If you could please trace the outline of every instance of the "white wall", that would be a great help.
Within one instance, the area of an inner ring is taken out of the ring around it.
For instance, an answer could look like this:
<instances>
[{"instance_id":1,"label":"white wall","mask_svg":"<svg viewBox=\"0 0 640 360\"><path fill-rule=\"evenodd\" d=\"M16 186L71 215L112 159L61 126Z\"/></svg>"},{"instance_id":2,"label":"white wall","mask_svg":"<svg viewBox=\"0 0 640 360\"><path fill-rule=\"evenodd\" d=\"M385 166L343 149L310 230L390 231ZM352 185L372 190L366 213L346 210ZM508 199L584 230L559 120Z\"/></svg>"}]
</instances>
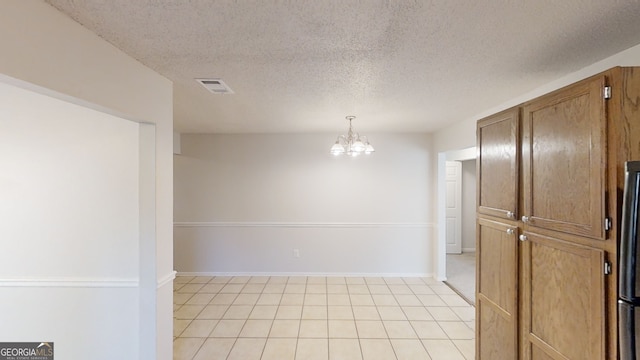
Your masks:
<instances>
[{"instance_id":1,"label":"white wall","mask_svg":"<svg viewBox=\"0 0 640 360\"><path fill-rule=\"evenodd\" d=\"M476 138L476 122L480 119L517 105L591 76L616 66L640 66L640 45L637 45L570 74L567 75L545 85L523 94L514 94L514 98L504 103L489 109L467 119L462 119L458 122L438 131L433 134L434 153L460 149L475 146Z\"/></svg>"},{"instance_id":2,"label":"white wall","mask_svg":"<svg viewBox=\"0 0 640 360\"><path fill-rule=\"evenodd\" d=\"M122 352L136 359L138 352L138 240L139 208L138 177L139 158L138 124L5 84L0 83L0 162L3 170L0 174L0 238L4 239L3 250L0 254L0 307L8 310L0 312L0 337L6 341L51 341L55 343L56 357L79 359L99 348L104 348L97 357L104 359L115 358ZM118 347L103 347L104 343L118 343Z\"/></svg>"},{"instance_id":3,"label":"white wall","mask_svg":"<svg viewBox=\"0 0 640 360\"><path fill-rule=\"evenodd\" d=\"M191 273L275 273L407 274L422 275L432 272L432 236L430 183L430 137L424 134L367 134L376 148L375 154L356 158L334 157L328 150L335 140L334 134L222 135L181 134L181 155L175 155L175 263L177 271ZM300 258L293 257L293 249L299 249Z\"/></svg>"},{"instance_id":4,"label":"white wall","mask_svg":"<svg viewBox=\"0 0 640 360\"><path fill-rule=\"evenodd\" d=\"M475 241L476 231L476 159L470 160L462 161L462 244L462 252L471 252L475 251L476 245Z\"/></svg>"},{"instance_id":5,"label":"white wall","mask_svg":"<svg viewBox=\"0 0 640 360\"><path fill-rule=\"evenodd\" d=\"M86 102L89 107L100 108L111 114L141 122L154 123L156 127L152 140L155 144L155 166L151 166L156 173L150 176L145 172L141 178L156 182L146 187L155 187L153 203L153 234L141 234L138 245L152 251L121 253L123 260L139 254L136 264L144 268L136 270L141 284L154 283L153 289L141 286L136 288L135 297L124 297L115 293L106 298L116 305L135 303L136 310L127 316L138 319L155 317L156 325L147 323L140 330L140 334L131 338L128 329L123 329L118 339L126 343L134 341L145 351L138 354L143 358L172 359L172 301L171 280L173 275L172 232L172 84L168 80L142 65L42 1L4 0L0 4L0 73L18 79L67 95L76 103ZM73 304L76 300L77 291L64 286L49 289L65 303ZM55 322L60 332L66 331L80 324ZM30 309L29 302L23 301L3 308ZM84 297L98 304L105 304L105 297ZM74 345L56 343L56 351L62 347ZM141 135L140 141L149 142L148 138ZM122 352L119 357L134 358ZM3 328L11 328L14 324L3 324ZM154 267L151 274L144 272L150 267ZM35 315L25 320L36 322ZM37 327L33 327L33 336L37 336ZM84 253L89 259L92 254Z\"/></svg>"}]
</instances>

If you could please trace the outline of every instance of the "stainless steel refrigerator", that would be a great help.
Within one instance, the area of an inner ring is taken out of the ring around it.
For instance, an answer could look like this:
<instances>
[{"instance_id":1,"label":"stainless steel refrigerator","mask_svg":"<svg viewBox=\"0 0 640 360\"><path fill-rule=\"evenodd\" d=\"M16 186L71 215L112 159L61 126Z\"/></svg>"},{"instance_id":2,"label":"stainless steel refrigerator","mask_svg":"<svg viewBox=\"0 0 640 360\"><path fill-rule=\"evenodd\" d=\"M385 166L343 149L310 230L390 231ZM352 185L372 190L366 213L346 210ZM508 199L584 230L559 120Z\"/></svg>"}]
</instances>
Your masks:
<instances>
[{"instance_id":1,"label":"stainless steel refrigerator","mask_svg":"<svg viewBox=\"0 0 640 360\"><path fill-rule=\"evenodd\" d=\"M639 225L640 185L640 161L630 161L625 164L625 185L623 195L623 207L619 255L619 265L618 288L619 292L618 305L618 335L620 360L640 360L640 302L640 252L637 247L640 243L638 236Z\"/></svg>"}]
</instances>

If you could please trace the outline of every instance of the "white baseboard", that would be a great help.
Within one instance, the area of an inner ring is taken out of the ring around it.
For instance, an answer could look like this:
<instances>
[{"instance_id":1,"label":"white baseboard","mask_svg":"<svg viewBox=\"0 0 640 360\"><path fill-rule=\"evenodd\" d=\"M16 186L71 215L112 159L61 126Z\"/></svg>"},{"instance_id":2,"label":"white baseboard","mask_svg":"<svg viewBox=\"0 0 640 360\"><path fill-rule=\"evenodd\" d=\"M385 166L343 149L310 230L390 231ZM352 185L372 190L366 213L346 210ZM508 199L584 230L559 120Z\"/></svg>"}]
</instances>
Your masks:
<instances>
[{"instance_id":1,"label":"white baseboard","mask_svg":"<svg viewBox=\"0 0 640 360\"><path fill-rule=\"evenodd\" d=\"M174 280L177 274L177 271L171 271L170 273L166 275L162 278L158 280L157 284L157 288L160 288L168 284Z\"/></svg>"},{"instance_id":2,"label":"white baseboard","mask_svg":"<svg viewBox=\"0 0 640 360\"><path fill-rule=\"evenodd\" d=\"M316 276L329 277L412 277L433 278L433 273L313 273L291 272L178 272L176 276L305 276L312 277Z\"/></svg>"},{"instance_id":3,"label":"white baseboard","mask_svg":"<svg viewBox=\"0 0 640 360\"><path fill-rule=\"evenodd\" d=\"M435 228L435 223L364 223L342 222L174 222L174 227L180 228L183 227L213 227L236 228L256 227L263 228Z\"/></svg>"}]
</instances>

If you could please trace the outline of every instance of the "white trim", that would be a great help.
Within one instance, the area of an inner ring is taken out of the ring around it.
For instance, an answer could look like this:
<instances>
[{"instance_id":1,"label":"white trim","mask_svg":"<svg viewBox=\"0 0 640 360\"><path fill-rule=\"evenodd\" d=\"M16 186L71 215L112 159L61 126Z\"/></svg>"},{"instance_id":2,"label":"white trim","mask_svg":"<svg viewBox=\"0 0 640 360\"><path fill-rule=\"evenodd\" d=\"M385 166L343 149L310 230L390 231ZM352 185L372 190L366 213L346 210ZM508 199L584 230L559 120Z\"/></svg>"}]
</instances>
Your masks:
<instances>
[{"instance_id":1,"label":"white trim","mask_svg":"<svg viewBox=\"0 0 640 360\"><path fill-rule=\"evenodd\" d=\"M472 248L462 248L462 252L465 253L467 253L476 252L476 248L474 247Z\"/></svg>"},{"instance_id":2,"label":"white trim","mask_svg":"<svg viewBox=\"0 0 640 360\"><path fill-rule=\"evenodd\" d=\"M8 84L19 88L25 90L49 97L82 107L106 114L136 123L147 123L147 121L143 121L132 117L126 114L107 107L60 92L22 80L4 74L0 74L0 83Z\"/></svg>"},{"instance_id":3,"label":"white trim","mask_svg":"<svg viewBox=\"0 0 640 360\"><path fill-rule=\"evenodd\" d=\"M477 150L475 146L459 150L448 151L445 153L446 161L460 161L471 160L476 159L477 155Z\"/></svg>"},{"instance_id":4,"label":"white trim","mask_svg":"<svg viewBox=\"0 0 640 360\"><path fill-rule=\"evenodd\" d=\"M174 227L270 227L293 228L431 228L435 227L435 223L347 223L329 222L325 223L305 222L174 222Z\"/></svg>"},{"instance_id":5,"label":"white trim","mask_svg":"<svg viewBox=\"0 0 640 360\"><path fill-rule=\"evenodd\" d=\"M442 152L438 153L437 172L437 221L438 225L437 230L437 237L434 255L434 264L435 276L438 281L446 281L446 195L446 153Z\"/></svg>"},{"instance_id":6,"label":"white trim","mask_svg":"<svg viewBox=\"0 0 640 360\"><path fill-rule=\"evenodd\" d=\"M157 283L158 279L157 232L157 206L156 202L157 196L157 141L156 126L151 124L140 124L138 135L138 265L138 275L140 279L138 303L138 322L145 325L138 327L138 352L145 355L139 359L157 359L159 314L158 289Z\"/></svg>"},{"instance_id":7,"label":"white trim","mask_svg":"<svg viewBox=\"0 0 640 360\"><path fill-rule=\"evenodd\" d=\"M89 288L135 288L139 286L139 283L138 279L116 279L84 278L48 278L28 279L0 279L0 287L44 287Z\"/></svg>"},{"instance_id":8,"label":"white trim","mask_svg":"<svg viewBox=\"0 0 640 360\"><path fill-rule=\"evenodd\" d=\"M312 277L316 276L333 277L414 277L433 278L433 274L429 273L312 273L290 272L211 272L178 272L177 277L184 276L305 276Z\"/></svg>"},{"instance_id":9,"label":"white trim","mask_svg":"<svg viewBox=\"0 0 640 360\"><path fill-rule=\"evenodd\" d=\"M169 273L162 278L158 280L157 284L157 288L160 288L170 283L175 279L177 275L177 271L174 270Z\"/></svg>"}]
</instances>

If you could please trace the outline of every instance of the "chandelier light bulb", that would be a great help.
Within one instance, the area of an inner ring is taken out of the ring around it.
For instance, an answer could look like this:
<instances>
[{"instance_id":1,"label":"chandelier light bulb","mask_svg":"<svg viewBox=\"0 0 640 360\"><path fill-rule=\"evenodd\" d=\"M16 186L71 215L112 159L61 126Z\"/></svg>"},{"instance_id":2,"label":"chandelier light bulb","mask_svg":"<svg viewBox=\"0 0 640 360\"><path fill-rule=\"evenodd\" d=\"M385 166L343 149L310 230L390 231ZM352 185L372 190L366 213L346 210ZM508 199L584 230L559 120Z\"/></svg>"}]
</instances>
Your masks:
<instances>
[{"instance_id":1,"label":"chandelier light bulb","mask_svg":"<svg viewBox=\"0 0 640 360\"><path fill-rule=\"evenodd\" d=\"M340 144L339 140L337 140L333 146L332 146L330 151L333 155L337 156L344 153L345 151L345 150L344 146Z\"/></svg>"},{"instance_id":2,"label":"chandelier light bulb","mask_svg":"<svg viewBox=\"0 0 640 360\"><path fill-rule=\"evenodd\" d=\"M374 152L376 150L367 142L365 145L365 151L364 149L365 154L370 154Z\"/></svg>"},{"instance_id":3,"label":"chandelier light bulb","mask_svg":"<svg viewBox=\"0 0 640 360\"><path fill-rule=\"evenodd\" d=\"M353 150L357 152L362 152L365 150L365 146L360 139L358 139L354 142L353 146Z\"/></svg>"}]
</instances>

